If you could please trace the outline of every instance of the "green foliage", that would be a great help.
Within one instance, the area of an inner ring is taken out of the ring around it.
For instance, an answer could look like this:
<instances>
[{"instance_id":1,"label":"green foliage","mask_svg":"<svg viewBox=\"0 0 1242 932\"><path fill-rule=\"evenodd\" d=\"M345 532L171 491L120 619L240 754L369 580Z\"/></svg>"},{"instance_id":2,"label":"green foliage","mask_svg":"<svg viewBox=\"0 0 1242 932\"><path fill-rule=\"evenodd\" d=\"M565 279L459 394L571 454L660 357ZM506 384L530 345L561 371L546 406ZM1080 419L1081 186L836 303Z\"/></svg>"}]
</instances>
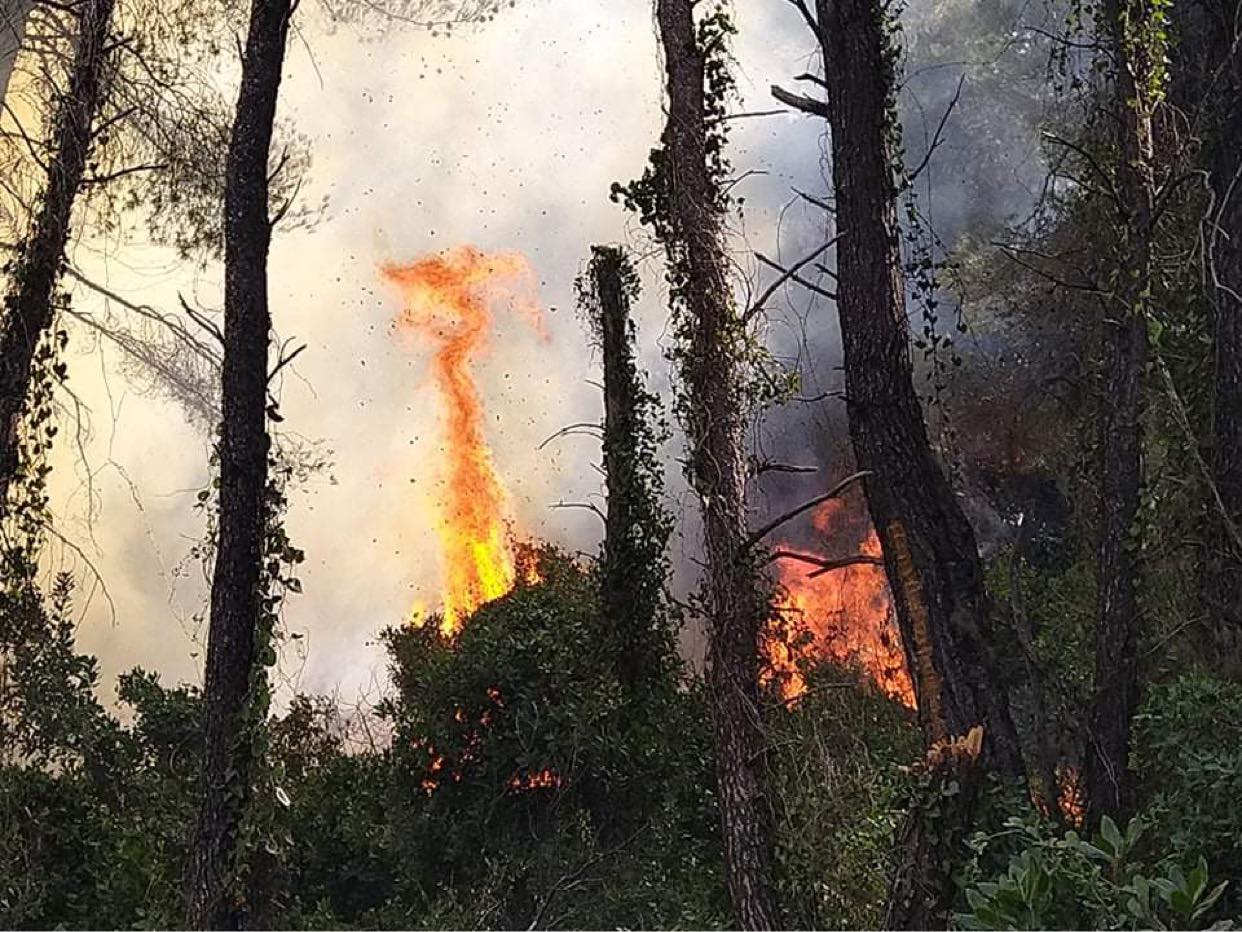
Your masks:
<instances>
[{"instance_id":1,"label":"green foliage","mask_svg":"<svg viewBox=\"0 0 1242 932\"><path fill-rule=\"evenodd\" d=\"M1227 928L1227 918L1238 916L1237 878L1242 875L1242 830L1236 804L1242 785L1242 686L1194 674L1151 687L1136 718L1132 764L1138 779L1139 814L1122 830L1111 819L1104 819L1096 836L1088 840L1073 830L1064 833L1029 809L1008 800L997 811L1022 811L1005 819L999 831L977 834L972 843L974 858L963 873L964 900L958 924L970 928Z\"/></svg>"},{"instance_id":2,"label":"green foliage","mask_svg":"<svg viewBox=\"0 0 1242 932\"><path fill-rule=\"evenodd\" d=\"M968 909L956 915L958 927L969 929L1016 929L1077 928L1136 929L1205 928L1230 881L1210 882L1207 863L1201 856L1187 872L1172 858L1144 859L1137 855L1146 827L1141 819L1133 819L1123 833L1109 817L1103 818L1098 835L1088 841L1073 830L1059 836L1037 818L1012 818L1006 822L1007 845L1020 845L1001 872L987 879L971 878L963 892ZM972 843L977 855L985 855L995 839L980 835Z\"/></svg>"},{"instance_id":3,"label":"green foliage","mask_svg":"<svg viewBox=\"0 0 1242 932\"><path fill-rule=\"evenodd\" d=\"M670 567L667 550L675 522L666 505L661 445L671 436L657 396L647 390L636 360L635 346L636 332L630 310L641 294L638 275L623 249L596 246L586 273L576 281L579 308L585 316L595 341L604 354L606 415L603 436L603 471L607 479L608 496L605 535L597 568L602 615L614 644L618 672L624 686L639 688L640 681L667 674L661 664L676 657L674 641L679 620L666 596Z\"/></svg>"},{"instance_id":4,"label":"green foliage","mask_svg":"<svg viewBox=\"0 0 1242 932\"><path fill-rule=\"evenodd\" d=\"M772 791L781 804L776 825L776 880L785 918L792 928L874 928L879 927L893 842L901 817L900 806L908 781L898 764L917 759L920 741L908 711L873 688L859 685L858 672L825 665L808 672L808 692L793 708L769 718L772 735Z\"/></svg>"},{"instance_id":5,"label":"green foliage","mask_svg":"<svg viewBox=\"0 0 1242 932\"><path fill-rule=\"evenodd\" d=\"M1133 764L1153 835L1164 840L1173 851L1202 854L1215 876L1242 879L1242 811L1237 803L1242 797L1242 684L1193 674L1151 687L1135 720ZM1242 893L1234 884L1228 895L1236 916L1242 908Z\"/></svg>"}]
</instances>

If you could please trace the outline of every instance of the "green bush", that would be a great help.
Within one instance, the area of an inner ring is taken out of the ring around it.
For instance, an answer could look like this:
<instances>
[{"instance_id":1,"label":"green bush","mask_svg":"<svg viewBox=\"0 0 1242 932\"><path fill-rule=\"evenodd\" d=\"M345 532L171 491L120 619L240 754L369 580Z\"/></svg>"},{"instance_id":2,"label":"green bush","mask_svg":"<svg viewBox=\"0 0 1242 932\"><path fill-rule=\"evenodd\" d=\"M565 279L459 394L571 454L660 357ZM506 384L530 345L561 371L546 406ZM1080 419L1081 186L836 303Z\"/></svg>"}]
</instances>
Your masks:
<instances>
[{"instance_id":1,"label":"green bush","mask_svg":"<svg viewBox=\"0 0 1242 932\"><path fill-rule=\"evenodd\" d=\"M1132 820L1123 833L1111 819L1104 817L1099 833L1089 842L1072 830L1059 836L1048 823L1036 817L1008 819L1003 834L1019 848L1002 871L988 879L976 878L965 884L964 897L967 908L956 915L956 926L966 929L1188 929L1208 927L1229 881L1210 882L1207 862L1201 856L1187 872L1170 857L1143 859L1139 854L1146 826L1140 818ZM997 839L980 834L972 843L978 857Z\"/></svg>"},{"instance_id":2,"label":"green bush","mask_svg":"<svg viewBox=\"0 0 1242 932\"><path fill-rule=\"evenodd\" d=\"M779 807L776 828L776 868L778 889L788 925L795 928L875 928L880 924L891 855L906 781L901 765L913 762L919 756L919 736L910 712L877 690L861 683L858 672L826 665L807 671L808 693L790 709L780 706L768 717L772 738L772 790Z\"/></svg>"}]
</instances>

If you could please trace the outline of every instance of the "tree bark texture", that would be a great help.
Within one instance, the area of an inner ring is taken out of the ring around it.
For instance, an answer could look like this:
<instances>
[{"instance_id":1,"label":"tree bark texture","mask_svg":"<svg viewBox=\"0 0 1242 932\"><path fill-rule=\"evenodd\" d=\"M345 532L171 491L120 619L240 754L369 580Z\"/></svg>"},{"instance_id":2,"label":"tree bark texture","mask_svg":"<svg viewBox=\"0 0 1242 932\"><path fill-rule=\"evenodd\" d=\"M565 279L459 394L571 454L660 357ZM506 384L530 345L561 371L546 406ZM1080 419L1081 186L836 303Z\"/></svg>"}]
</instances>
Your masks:
<instances>
[{"instance_id":1,"label":"tree bark texture","mask_svg":"<svg viewBox=\"0 0 1242 932\"><path fill-rule=\"evenodd\" d=\"M764 588L749 552L746 504L747 465L744 453L745 422L741 392L741 361L736 358L735 337L739 322L728 279L728 261L723 240L723 212L710 168L705 107L706 56L697 39L692 0L658 0L656 10L667 72L668 116L663 138L670 191L671 259L685 274L684 298L692 332L683 370L688 410L683 412L690 446L690 478L701 500L706 563L706 608L710 637L708 679L713 700L719 798L728 889L740 923L745 929L772 929L779 921L771 880L771 808L765 786L766 750L759 700L759 630L767 610Z\"/></svg>"},{"instance_id":2,"label":"tree bark texture","mask_svg":"<svg viewBox=\"0 0 1242 932\"><path fill-rule=\"evenodd\" d=\"M1205 150L1213 208L1208 218L1209 280L1213 286L1215 354L1212 451L1213 478L1221 501L1214 507L1208 543L1207 605L1212 616L1221 663L1235 675L1242 671L1242 544L1238 539L1242 524L1242 1L1222 0L1208 5L1202 37L1203 67L1210 78L1203 105L1209 109Z\"/></svg>"},{"instance_id":3,"label":"tree bark texture","mask_svg":"<svg viewBox=\"0 0 1242 932\"><path fill-rule=\"evenodd\" d=\"M269 213L269 155L292 7L291 0L254 0L244 55L240 93L226 163L225 224L225 311L218 544L211 589L210 623L204 689L206 742L200 808L191 850L187 879L187 923L194 928L230 928L239 925L243 907L234 883L238 857L238 833L249 796L253 755L248 715L256 663L256 634L262 609L261 566L266 520L265 499L269 439L265 425L270 317L268 302L267 262L271 236Z\"/></svg>"},{"instance_id":4,"label":"tree bark texture","mask_svg":"<svg viewBox=\"0 0 1242 932\"><path fill-rule=\"evenodd\" d=\"M877 0L818 0L818 20L828 86L837 222L842 235L838 247L838 307L843 343L851 437L858 466L871 474L863 481L871 517L879 533L918 700L920 721L928 746L984 725L984 757L1003 773L1018 774L1023 766L1005 689L998 679L991 614L974 534L932 450L914 381L900 251L888 107L894 79L887 49L883 5Z\"/></svg>"}]
</instances>

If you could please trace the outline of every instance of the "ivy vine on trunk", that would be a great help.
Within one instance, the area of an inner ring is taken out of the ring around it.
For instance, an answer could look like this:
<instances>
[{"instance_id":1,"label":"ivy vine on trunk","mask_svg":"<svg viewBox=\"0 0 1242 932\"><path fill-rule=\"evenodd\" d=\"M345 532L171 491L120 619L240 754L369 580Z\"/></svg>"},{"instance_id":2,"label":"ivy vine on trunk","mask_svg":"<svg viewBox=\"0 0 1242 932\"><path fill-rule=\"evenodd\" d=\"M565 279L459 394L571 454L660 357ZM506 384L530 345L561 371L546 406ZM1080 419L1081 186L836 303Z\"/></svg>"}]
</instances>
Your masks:
<instances>
[{"instance_id":1,"label":"ivy vine on trunk","mask_svg":"<svg viewBox=\"0 0 1242 932\"><path fill-rule=\"evenodd\" d=\"M668 114L663 136L642 179L613 193L652 227L667 254L675 347L672 351L680 379L677 411L689 443L688 478L701 504L706 570L703 611L709 626L708 680L713 702L718 785L727 885L740 924L747 929L777 928L779 921L771 880L772 808L766 785L767 754L760 701L759 634L771 611L769 595L749 533L746 507L747 463L744 447L748 405L753 403L746 376L751 347L744 318L732 295L724 233L726 207L725 106L733 90L725 53L734 27L723 7L716 7L696 22L693 0L657 0L656 17L665 60Z\"/></svg>"}]
</instances>

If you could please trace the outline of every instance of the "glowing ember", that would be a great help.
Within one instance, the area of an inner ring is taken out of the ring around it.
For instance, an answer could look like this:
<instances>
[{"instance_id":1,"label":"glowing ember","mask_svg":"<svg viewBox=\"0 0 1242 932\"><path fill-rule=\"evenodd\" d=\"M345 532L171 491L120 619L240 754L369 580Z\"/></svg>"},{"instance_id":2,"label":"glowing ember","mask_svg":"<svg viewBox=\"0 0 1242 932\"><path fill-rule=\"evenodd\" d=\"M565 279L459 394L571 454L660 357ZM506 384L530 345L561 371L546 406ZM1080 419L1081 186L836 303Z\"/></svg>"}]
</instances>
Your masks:
<instances>
[{"instance_id":1,"label":"glowing ember","mask_svg":"<svg viewBox=\"0 0 1242 932\"><path fill-rule=\"evenodd\" d=\"M1057 764L1055 775L1058 783L1058 805L1067 824L1081 829L1085 819L1085 793L1078 769L1066 763Z\"/></svg>"},{"instance_id":2,"label":"glowing ember","mask_svg":"<svg viewBox=\"0 0 1242 932\"><path fill-rule=\"evenodd\" d=\"M405 309L396 321L397 332L412 333L435 346L433 373L443 404L444 446L448 461L438 508L443 570L443 613L440 631L449 638L459 631L465 618L481 605L511 591L518 577L510 531L511 513L507 492L496 470L484 431L483 405L472 375L472 364L486 349L492 324L492 305L504 300L543 335L542 312L533 299L536 278L528 262L518 254L486 254L467 245L402 266L385 266L383 276L401 289Z\"/></svg>"},{"instance_id":3,"label":"glowing ember","mask_svg":"<svg viewBox=\"0 0 1242 932\"><path fill-rule=\"evenodd\" d=\"M908 707L915 708L915 700L883 567L878 565L855 565L814 576L811 564L785 559L780 565L780 581L783 593L778 605L779 620L767 631L764 644L768 681L775 681L784 700L793 702L805 694L807 688L799 664L823 659L858 667L885 693ZM837 536L846 520L843 503L833 499L813 513L813 524L824 536ZM868 556L882 556L878 536L870 529L859 551ZM820 558L816 555L785 546L780 549Z\"/></svg>"},{"instance_id":4,"label":"glowing ember","mask_svg":"<svg viewBox=\"0 0 1242 932\"><path fill-rule=\"evenodd\" d=\"M546 769L541 771L530 773L524 776L514 775L509 782L509 789L516 791L526 791L538 789L548 789L559 788L562 784L562 778L553 771Z\"/></svg>"}]
</instances>

